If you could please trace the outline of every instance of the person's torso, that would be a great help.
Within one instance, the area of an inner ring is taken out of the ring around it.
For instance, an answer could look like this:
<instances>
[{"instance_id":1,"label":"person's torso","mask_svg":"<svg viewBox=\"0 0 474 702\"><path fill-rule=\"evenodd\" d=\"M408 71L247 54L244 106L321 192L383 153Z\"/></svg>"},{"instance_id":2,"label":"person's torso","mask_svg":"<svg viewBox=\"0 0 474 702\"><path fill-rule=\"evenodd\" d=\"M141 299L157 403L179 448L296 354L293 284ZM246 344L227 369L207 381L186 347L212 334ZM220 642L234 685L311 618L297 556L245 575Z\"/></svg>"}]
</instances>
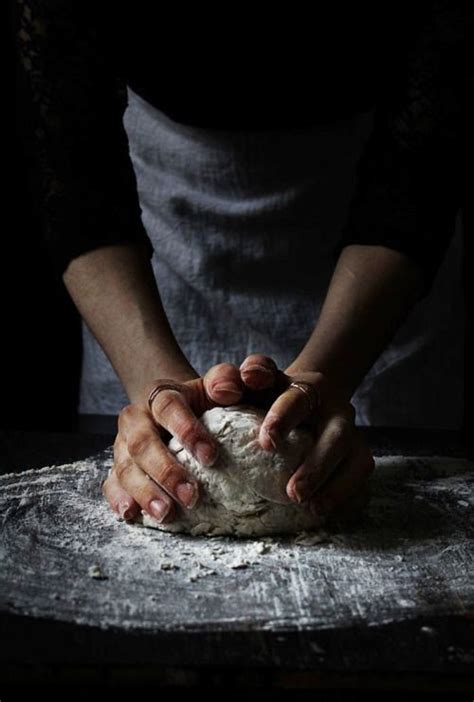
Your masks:
<instances>
[{"instance_id":1,"label":"person's torso","mask_svg":"<svg viewBox=\"0 0 474 702\"><path fill-rule=\"evenodd\" d=\"M334 265L333 254L354 188L356 164L372 127L370 114L306 128L259 131L225 131L186 126L176 122L129 89L129 103L124 118L138 189L143 221L154 247L153 267L163 304L180 347L199 374L220 361L240 364L248 353L260 352L271 356L283 370L297 355L314 329ZM460 283L460 241L451 246L430 295L417 306L362 383L354 399L360 424L459 427L462 410L462 319ZM85 328L81 411L118 413L127 400L97 343Z\"/></svg>"}]
</instances>

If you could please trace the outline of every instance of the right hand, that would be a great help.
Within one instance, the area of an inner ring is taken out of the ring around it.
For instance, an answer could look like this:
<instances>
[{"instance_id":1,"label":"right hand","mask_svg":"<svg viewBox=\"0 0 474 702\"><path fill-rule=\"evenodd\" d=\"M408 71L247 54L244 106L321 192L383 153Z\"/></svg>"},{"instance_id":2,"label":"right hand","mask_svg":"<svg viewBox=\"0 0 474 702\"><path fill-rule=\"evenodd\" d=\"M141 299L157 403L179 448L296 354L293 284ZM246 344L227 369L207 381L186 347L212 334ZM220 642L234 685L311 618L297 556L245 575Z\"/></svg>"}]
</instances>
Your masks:
<instances>
[{"instance_id":1,"label":"right hand","mask_svg":"<svg viewBox=\"0 0 474 702\"><path fill-rule=\"evenodd\" d=\"M183 382L175 381L182 387L182 391L164 389L158 393L152 403L152 413L148 406L148 397L151 391L161 380L155 380L145 389L140 400L125 407L119 415L118 432L114 445L114 463L111 471L103 486L103 493L118 516L127 520L135 519L142 510L160 522L171 522L175 516L175 501L185 508L192 508L199 498L199 486L196 480L190 476L167 447L166 434L175 436L188 451L204 466L211 466L218 457L218 445L198 418L206 411L214 407L237 404L243 395L244 385L237 367L227 362L213 366L204 376Z\"/></svg>"}]
</instances>

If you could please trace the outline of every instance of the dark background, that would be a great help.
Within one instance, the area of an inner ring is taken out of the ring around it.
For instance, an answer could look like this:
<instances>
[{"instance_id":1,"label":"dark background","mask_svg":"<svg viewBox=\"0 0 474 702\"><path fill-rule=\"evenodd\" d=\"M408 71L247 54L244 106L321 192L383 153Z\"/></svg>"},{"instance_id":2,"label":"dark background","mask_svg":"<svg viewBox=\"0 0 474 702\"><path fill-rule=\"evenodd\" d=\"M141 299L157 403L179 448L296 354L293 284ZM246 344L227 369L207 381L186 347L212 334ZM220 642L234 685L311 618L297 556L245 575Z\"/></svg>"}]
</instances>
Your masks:
<instances>
[{"instance_id":1,"label":"dark background","mask_svg":"<svg viewBox=\"0 0 474 702\"><path fill-rule=\"evenodd\" d=\"M6 428L65 431L75 429L76 422L81 356L81 333L80 318L61 280L55 275L42 242L42 225L38 204L38 170L34 154L32 114L25 75L17 59L11 21L8 48L14 78L13 99L5 102L13 117L11 131L7 127L6 150L8 161L6 172L11 174L5 201L1 286L3 331L2 352L2 394L0 426Z\"/></svg>"},{"instance_id":2,"label":"dark background","mask_svg":"<svg viewBox=\"0 0 474 702\"><path fill-rule=\"evenodd\" d=\"M32 120L25 75L16 57L12 26L8 48L15 74L13 108L12 140L7 144L11 162L5 171L11 174L11 192L7 192L2 259L3 341L2 345L3 369L0 427L52 431L70 431L76 429L81 357L81 329L80 318L61 280L55 275L42 242L42 224L37 200L38 186L38 169L35 157ZM465 408L463 434L465 442L473 445L472 428L474 378L469 360L473 357L474 347L472 336L473 304L473 241L474 219L472 203L463 210L464 232L464 287L467 315L465 382Z\"/></svg>"}]
</instances>

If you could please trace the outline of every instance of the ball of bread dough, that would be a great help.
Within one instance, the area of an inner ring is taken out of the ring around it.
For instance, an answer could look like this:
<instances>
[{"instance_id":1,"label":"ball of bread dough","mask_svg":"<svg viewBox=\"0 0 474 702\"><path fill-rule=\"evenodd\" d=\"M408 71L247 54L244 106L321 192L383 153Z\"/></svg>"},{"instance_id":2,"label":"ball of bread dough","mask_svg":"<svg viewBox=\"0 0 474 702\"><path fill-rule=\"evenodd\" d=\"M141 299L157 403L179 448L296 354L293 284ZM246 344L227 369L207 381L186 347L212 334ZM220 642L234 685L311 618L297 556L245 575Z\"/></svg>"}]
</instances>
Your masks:
<instances>
[{"instance_id":1,"label":"ball of bread dough","mask_svg":"<svg viewBox=\"0 0 474 702\"><path fill-rule=\"evenodd\" d=\"M292 533L316 528L319 523L306 504L296 504L289 499L286 493L286 483L307 454L313 440L309 433L300 428L292 430L277 453L266 451L260 445L258 439L259 429L266 412L252 406L237 405L214 408L204 413L200 419L217 441L220 448L219 457L212 467L204 467L173 437L169 444L169 448L176 458L200 483L200 498L193 509L185 509L176 503L176 518L172 522L161 524L148 514L142 514L141 521L143 525L173 532L186 532L196 535L226 535L249 536Z\"/></svg>"}]
</instances>

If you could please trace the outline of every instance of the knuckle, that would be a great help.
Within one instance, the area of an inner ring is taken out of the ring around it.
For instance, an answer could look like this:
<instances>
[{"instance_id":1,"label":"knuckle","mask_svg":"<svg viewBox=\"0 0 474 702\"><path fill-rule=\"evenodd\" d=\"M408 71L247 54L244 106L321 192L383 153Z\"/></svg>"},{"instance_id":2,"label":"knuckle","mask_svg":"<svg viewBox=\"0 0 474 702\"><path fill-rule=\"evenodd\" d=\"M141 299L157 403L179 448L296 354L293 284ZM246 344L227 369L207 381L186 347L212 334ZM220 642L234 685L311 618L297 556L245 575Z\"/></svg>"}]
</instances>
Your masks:
<instances>
[{"instance_id":1,"label":"knuckle","mask_svg":"<svg viewBox=\"0 0 474 702\"><path fill-rule=\"evenodd\" d=\"M330 441L334 443L338 443L345 440L349 437L350 431L350 425L343 417L334 419L330 426L328 430Z\"/></svg>"},{"instance_id":2,"label":"knuckle","mask_svg":"<svg viewBox=\"0 0 474 702\"><path fill-rule=\"evenodd\" d=\"M153 402L153 408L155 412L159 415L165 415L169 414L173 407L176 403L177 397L176 391L172 391L168 389L160 392L156 397Z\"/></svg>"},{"instance_id":3,"label":"knuckle","mask_svg":"<svg viewBox=\"0 0 474 702\"><path fill-rule=\"evenodd\" d=\"M328 443L332 445L340 443L343 438L343 429L338 425L334 424L328 429L327 433Z\"/></svg>"},{"instance_id":4,"label":"knuckle","mask_svg":"<svg viewBox=\"0 0 474 702\"><path fill-rule=\"evenodd\" d=\"M184 422L182 426L177 432L177 437L184 445L189 446L193 446L200 438L199 424L197 420L193 421Z\"/></svg>"},{"instance_id":5,"label":"knuckle","mask_svg":"<svg viewBox=\"0 0 474 702\"><path fill-rule=\"evenodd\" d=\"M325 377L323 373L316 371L312 376L312 380L313 384L317 387L324 385L327 382Z\"/></svg>"},{"instance_id":6,"label":"knuckle","mask_svg":"<svg viewBox=\"0 0 474 702\"><path fill-rule=\"evenodd\" d=\"M133 417L135 413L135 408L131 403L122 408L119 414L118 419L118 436L123 433L126 426L131 422Z\"/></svg>"},{"instance_id":7,"label":"knuckle","mask_svg":"<svg viewBox=\"0 0 474 702\"><path fill-rule=\"evenodd\" d=\"M176 477L179 471L178 467L175 463L167 461L161 464L158 471L157 480L160 484L165 485L168 487L176 481Z\"/></svg>"},{"instance_id":8,"label":"knuckle","mask_svg":"<svg viewBox=\"0 0 474 702\"><path fill-rule=\"evenodd\" d=\"M133 404L129 404L122 408L121 413L120 411L119 417L126 420L130 419L133 415L135 411L135 408Z\"/></svg>"},{"instance_id":9,"label":"knuckle","mask_svg":"<svg viewBox=\"0 0 474 702\"><path fill-rule=\"evenodd\" d=\"M130 468L130 463L124 459L120 459L115 462L113 470L114 470L118 479L121 480L126 473Z\"/></svg>"},{"instance_id":10,"label":"knuckle","mask_svg":"<svg viewBox=\"0 0 474 702\"><path fill-rule=\"evenodd\" d=\"M149 443L149 436L148 432L141 430L137 430L128 438L127 445L128 451L130 455L135 456L142 454L146 449Z\"/></svg>"}]
</instances>

